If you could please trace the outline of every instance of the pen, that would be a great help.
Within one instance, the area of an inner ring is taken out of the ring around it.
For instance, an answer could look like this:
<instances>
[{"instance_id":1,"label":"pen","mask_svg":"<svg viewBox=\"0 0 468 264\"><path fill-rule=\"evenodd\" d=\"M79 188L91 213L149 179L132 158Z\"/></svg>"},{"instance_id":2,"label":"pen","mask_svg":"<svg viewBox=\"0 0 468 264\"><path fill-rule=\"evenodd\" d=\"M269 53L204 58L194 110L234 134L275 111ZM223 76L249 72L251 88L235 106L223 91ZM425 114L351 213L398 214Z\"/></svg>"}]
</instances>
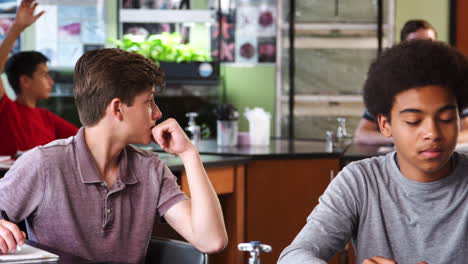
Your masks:
<instances>
[{"instance_id":1,"label":"pen","mask_svg":"<svg viewBox=\"0 0 468 264\"><path fill-rule=\"evenodd\" d=\"M7 211L1 210L0 209L1 218L2 216L3 220L10 222L10 220L6 212ZM17 252L21 251L22 247L18 244L17 243L16 250Z\"/></svg>"},{"instance_id":2,"label":"pen","mask_svg":"<svg viewBox=\"0 0 468 264\"><path fill-rule=\"evenodd\" d=\"M10 220L7 214L4 210L0 210L1 215L4 220L9 221L10 221Z\"/></svg>"}]
</instances>

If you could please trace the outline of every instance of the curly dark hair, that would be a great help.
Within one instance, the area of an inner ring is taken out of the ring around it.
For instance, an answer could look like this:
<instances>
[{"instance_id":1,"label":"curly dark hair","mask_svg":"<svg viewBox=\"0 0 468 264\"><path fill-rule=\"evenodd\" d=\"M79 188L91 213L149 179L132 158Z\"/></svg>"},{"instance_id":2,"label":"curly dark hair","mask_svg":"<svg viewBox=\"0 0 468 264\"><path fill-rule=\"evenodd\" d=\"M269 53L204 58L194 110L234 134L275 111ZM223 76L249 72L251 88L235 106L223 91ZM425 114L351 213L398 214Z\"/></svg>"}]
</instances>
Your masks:
<instances>
[{"instance_id":1,"label":"curly dark hair","mask_svg":"<svg viewBox=\"0 0 468 264\"><path fill-rule=\"evenodd\" d=\"M412 20L408 20L403 27L400 32L400 39L401 41L405 41L410 33L416 32L417 31L421 29L425 29L426 30L431 29L435 34L437 38L437 32L433 26L428 22L424 20L420 19L414 19Z\"/></svg>"},{"instance_id":2,"label":"curly dark hair","mask_svg":"<svg viewBox=\"0 0 468 264\"><path fill-rule=\"evenodd\" d=\"M456 98L459 110L460 112L467 106L468 100L468 62L465 56L456 49L438 41L422 40L412 40L414 41L403 42L386 50L371 64L366 81L364 85L364 101L368 111L377 118L380 113L390 119L390 114L394 101L395 96L399 93L408 90L412 88L431 85L438 85L446 88L451 91Z\"/></svg>"}]
</instances>

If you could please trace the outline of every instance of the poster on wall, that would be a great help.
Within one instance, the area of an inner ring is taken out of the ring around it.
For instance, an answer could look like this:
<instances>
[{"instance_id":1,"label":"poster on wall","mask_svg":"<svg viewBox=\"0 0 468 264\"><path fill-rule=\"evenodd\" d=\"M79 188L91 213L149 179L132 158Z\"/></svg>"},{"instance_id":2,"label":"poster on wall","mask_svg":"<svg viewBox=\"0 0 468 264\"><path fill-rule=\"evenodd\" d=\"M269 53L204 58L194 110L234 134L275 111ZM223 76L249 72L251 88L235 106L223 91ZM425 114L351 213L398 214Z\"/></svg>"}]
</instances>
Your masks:
<instances>
[{"instance_id":1,"label":"poster on wall","mask_svg":"<svg viewBox=\"0 0 468 264\"><path fill-rule=\"evenodd\" d=\"M146 37L150 35L157 34L159 34L163 32L167 32L169 33L174 32L175 28L175 24L163 23L122 23L123 30L123 34L129 34L138 35Z\"/></svg>"},{"instance_id":2,"label":"poster on wall","mask_svg":"<svg viewBox=\"0 0 468 264\"><path fill-rule=\"evenodd\" d=\"M273 3L267 3L265 2L259 3L255 1L242 1L236 10L235 38L236 54L235 63L247 63L251 64L264 63L275 63L276 57L276 8Z\"/></svg>"},{"instance_id":3,"label":"poster on wall","mask_svg":"<svg viewBox=\"0 0 468 264\"><path fill-rule=\"evenodd\" d=\"M0 14L16 14L17 2L17 0L0 0Z\"/></svg>"},{"instance_id":4,"label":"poster on wall","mask_svg":"<svg viewBox=\"0 0 468 264\"><path fill-rule=\"evenodd\" d=\"M241 6L237 8L236 17L236 35L240 35L249 34L253 35L256 34L257 29L257 25L258 9L256 6Z\"/></svg>"},{"instance_id":5,"label":"poster on wall","mask_svg":"<svg viewBox=\"0 0 468 264\"><path fill-rule=\"evenodd\" d=\"M261 63L274 63L276 60L276 37L259 37L258 40L258 62Z\"/></svg>"},{"instance_id":6,"label":"poster on wall","mask_svg":"<svg viewBox=\"0 0 468 264\"><path fill-rule=\"evenodd\" d=\"M236 54L235 43L235 13L233 12L221 14L221 25L216 24L212 30L211 44L213 57L219 57L220 62L234 62Z\"/></svg>"},{"instance_id":7,"label":"poster on wall","mask_svg":"<svg viewBox=\"0 0 468 264\"><path fill-rule=\"evenodd\" d=\"M121 4L122 8L129 9L138 9L142 8L155 9L178 9L182 1L187 1L185 0L122 0Z\"/></svg>"},{"instance_id":8,"label":"poster on wall","mask_svg":"<svg viewBox=\"0 0 468 264\"><path fill-rule=\"evenodd\" d=\"M258 15L258 9L256 6L248 5L243 4L237 8L236 13L236 29L235 33L236 37L236 63L246 63L253 64L257 63L257 40L256 36L257 28L257 24L256 19Z\"/></svg>"},{"instance_id":9,"label":"poster on wall","mask_svg":"<svg viewBox=\"0 0 468 264\"><path fill-rule=\"evenodd\" d=\"M13 24L14 20L14 18L10 17L2 17L0 14L0 42L3 42L4 38L5 39L8 32ZM20 38L18 38L15 42L11 52L13 54L20 51Z\"/></svg>"},{"instance_id":10,"label":"poster on wall","mask_svg":"<svg viewBox=\"0 0 468 264\"><path fill-rule=\"evenodd\" d=\"M257 35L260 37L272 37L276 35L276 23L275 25L276 17L276 8L272 6L264 5L263 5L259 7L257 17L256 15L257 21Z\"/></svg>"},{"instance_id":11,"label":"poster on wall","mask_svg":"<svg viewBox=\"0 0 468 264\"><path fill-rule=\"evenodd\" d=\"M35 49L42 53L49 58L51 67L73 67L78 59L85 51L91 48L103 48L106 41L105 12L103 5L99 5L100 1L85 1L81 4L76 5L69 1L58 1L52 2L55 4L43 4L39 5L38 12L42 10L46 12L41 18L36 21L35 31Z\"/></svg>"},{"instance_id":12,"label":"poster on wall","mask_svg":"<svg viewBox=\"0 0 468 264\"><path fill-rule=\"evenodd\" d=\"M35 38L35 50L42 53L49 58L49 62L51 66L58 66L57 53L58 32L57 19L57 6L53 5L39 5L38 8L45 11L45 14L39 19L35 22L36 35ZM47 28L47 33L42 30Z\"/></svg>"},{"instance_id":13,"label":"poster on wall","mask_svg":"<svg viewBox=\"0 0 468 264\"><path fill-rule=\"evenodd\" d=\"M236 62L239 63L245 63L252 64L257 63L257 39L254 35L253 37L248 35L239 35L237 36L236 37Z\"/></svg>"},{"instance_id":14,"label":"poster on wall","mask_svg":"<svg viewBox=\"0 0 468 264\"><path fill-rule=\"evenodd\" d=\"M179 32L181 37L181 43L189 43L190 26L183 26L182 24L168 23L135 23L123 22L122 25L122 35L129 34L141 36L146 38L151 35L160 34L164 32L171 33L175 32Z\"/></svg>"}]
</instances>

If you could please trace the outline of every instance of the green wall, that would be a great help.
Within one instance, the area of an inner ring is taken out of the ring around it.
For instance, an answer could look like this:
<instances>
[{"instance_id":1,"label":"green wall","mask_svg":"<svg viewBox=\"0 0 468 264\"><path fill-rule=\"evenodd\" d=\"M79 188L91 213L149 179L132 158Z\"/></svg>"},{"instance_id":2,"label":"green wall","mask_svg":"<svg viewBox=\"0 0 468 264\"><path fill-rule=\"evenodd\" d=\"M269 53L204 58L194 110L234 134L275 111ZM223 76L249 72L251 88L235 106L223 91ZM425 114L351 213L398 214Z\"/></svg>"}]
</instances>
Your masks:
<instances>
[{"instance_id":1,"label":"green wall","mask_svg":"<svg viewBox=\"0 0 468 264\"><path fill-rule=\"evenodd\" d=\"M274 124L275 118L274 114L275 104L275 65L261 65L251 66L229 64L221 66L222 82L220 89L220 93L221 99L225 99L229 103L233 104L239 111L241 115L239 126L239 131L249 131L248 122L244 115L245 108L261 107L272 114L271 118L271 135L274 135Z\"/></svg>"},{"instance_id":2,"label":"green wall","mask_svg":"<svg viewBox=\"0 0 468 264\"><path fill-rule=\"evenodd\" d=\"M448 42L449 38L449 20L450 0L395 0L395 21L396 25L395 32L395 39L399 41L399 32L406 21L410 19L424 19L431 23L437 29L439 40Z\"/></svg>"}]
</instances>

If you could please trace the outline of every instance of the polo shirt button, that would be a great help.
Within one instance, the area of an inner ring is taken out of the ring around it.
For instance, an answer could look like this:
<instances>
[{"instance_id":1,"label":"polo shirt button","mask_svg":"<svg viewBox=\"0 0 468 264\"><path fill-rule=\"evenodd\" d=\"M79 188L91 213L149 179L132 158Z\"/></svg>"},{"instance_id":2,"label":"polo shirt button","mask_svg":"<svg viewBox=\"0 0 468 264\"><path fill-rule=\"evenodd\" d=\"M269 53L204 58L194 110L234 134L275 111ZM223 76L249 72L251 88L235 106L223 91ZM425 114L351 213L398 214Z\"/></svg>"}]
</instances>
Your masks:
<instances>
[{"instance_id":1,"label":"polo shirt button","mask_svg":"<svg viewBox=\"0 0 468 264\"><path fill-rule=\"evenodd\" d=\"M104 182L102 183L101 184L102 187L106 187L106 185Z\"/></svg>"},{"instance_id":2,"label":"polo shirt button","mask_svg":"<svg viewBox=\"0 0 468 264\"><path fill-rule=\"evenodd\" d=\"M107 209L107 213L110 214L111 213L111 209Z\"/></svg>"}]
</instances>

